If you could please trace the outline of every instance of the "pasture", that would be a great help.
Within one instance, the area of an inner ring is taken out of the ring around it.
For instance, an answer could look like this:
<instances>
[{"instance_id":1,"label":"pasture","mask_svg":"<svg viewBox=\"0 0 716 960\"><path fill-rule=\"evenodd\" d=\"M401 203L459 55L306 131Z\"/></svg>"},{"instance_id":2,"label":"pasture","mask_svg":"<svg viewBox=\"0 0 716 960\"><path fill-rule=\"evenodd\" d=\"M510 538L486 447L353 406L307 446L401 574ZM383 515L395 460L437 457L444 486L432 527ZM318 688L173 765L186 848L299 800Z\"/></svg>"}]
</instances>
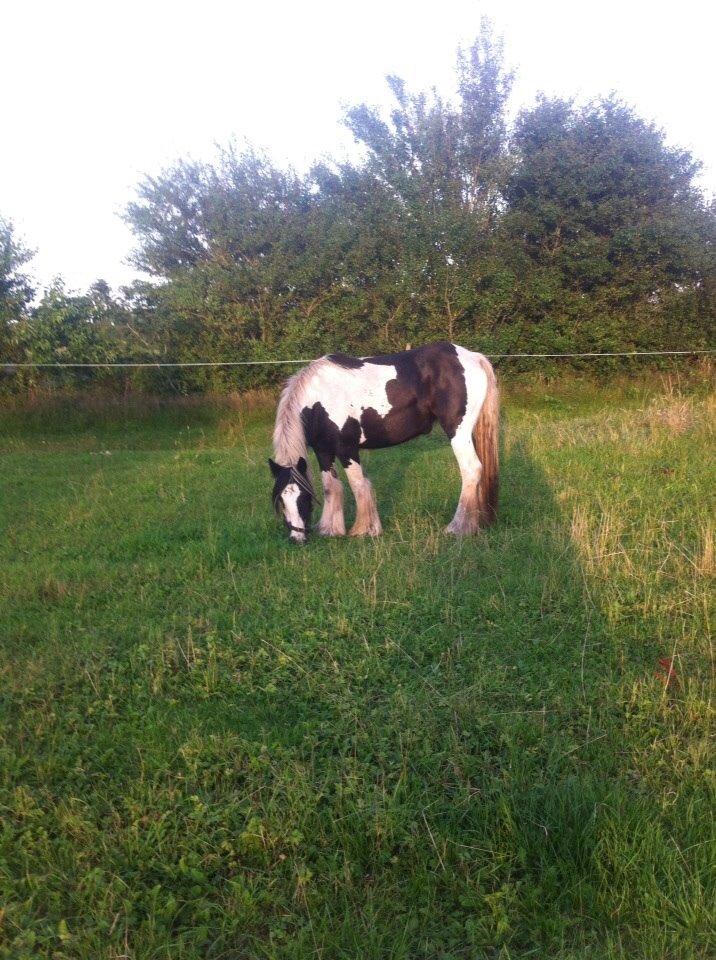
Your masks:
<instances>
[{"instance_id":1,"label":"pasture","mask_svg":"<svg viewBox=\"0 0 716 960\"><path fill-rule=\"evenodd\" d=\"M660 384L598 388L576 381L559 388L512 389L504 401L501 516L496 526L475 538L451 540L441 532L454 510L460 482L452 452L439 431L410 445L365 456L386 531L382 540L313 540L307 548L291 547L270 509L267 461L274 406L268 400L138 405L39 405L0 414L0 957L81 960L232 958L403 960L477 958L706 958L714 950L713 756L708 747L714 658L709 622L714 570L714 398L703 385L683 394Z\"/></svg>"}]
</instances>

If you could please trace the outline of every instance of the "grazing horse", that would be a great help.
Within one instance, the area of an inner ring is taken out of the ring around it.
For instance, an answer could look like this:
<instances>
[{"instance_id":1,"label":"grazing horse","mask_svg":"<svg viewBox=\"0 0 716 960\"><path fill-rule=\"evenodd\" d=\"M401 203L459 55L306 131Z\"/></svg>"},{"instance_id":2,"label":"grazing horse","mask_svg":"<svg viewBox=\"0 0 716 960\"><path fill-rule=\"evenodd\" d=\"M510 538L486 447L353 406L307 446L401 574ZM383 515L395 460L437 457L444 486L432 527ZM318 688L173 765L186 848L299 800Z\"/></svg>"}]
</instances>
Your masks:
<instances>
[{"instance_id":1,"label":"grazing horse","mask_svg":"<svg viewBox=\"0 0 716 960\"><path fill-rule=\"evenodd\" d=\"M450 534L471 534L497 517L499 393L493 369L486 357L445 341L394 354L361 358L335 353L315 360L288 380L279 401L273 438L274 458L268 461L274 480L272 499L294 543L305 543L308 534L314 493L306 456L309 445L314 451L320 468L325 501L317 532L327 536L344 535L343 486L333 465L336 459L342 464L356 501L356 520L349 534L375 536L383 533L372 484L363 473L359 451L396 445L430 432L436 420L449 438L460 469L462 489L455 516L446 529Z\"/></svg>"}]
</instances>

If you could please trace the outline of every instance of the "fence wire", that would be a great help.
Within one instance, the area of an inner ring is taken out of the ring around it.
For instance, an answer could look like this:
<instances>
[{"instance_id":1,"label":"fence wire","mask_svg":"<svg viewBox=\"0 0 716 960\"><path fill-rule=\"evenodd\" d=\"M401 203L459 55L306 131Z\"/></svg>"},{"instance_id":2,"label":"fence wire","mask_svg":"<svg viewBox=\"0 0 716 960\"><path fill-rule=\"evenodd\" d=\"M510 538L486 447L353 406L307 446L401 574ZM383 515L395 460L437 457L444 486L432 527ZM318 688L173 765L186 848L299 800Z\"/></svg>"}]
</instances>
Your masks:
<instances>
[{"instance_id":1,"label":"fence wire","mask_svg":"<svg viewBox=\"0 0 716 960\"><path fill-rule=\"evenodd\" d=\"M18 362L0 361L0 366L6 370L32 368L74 369L101 368L144 368L148 369L167 368L235 367L244 366L309 364L314 358L296 359L252 360L231 361L141 362ZM688 349L684 350L602 352L544 353L519 353L485 354L488 359L520 359L607 358L711 355L716 353L716 349Z\"/></svg>"}]
</instances>

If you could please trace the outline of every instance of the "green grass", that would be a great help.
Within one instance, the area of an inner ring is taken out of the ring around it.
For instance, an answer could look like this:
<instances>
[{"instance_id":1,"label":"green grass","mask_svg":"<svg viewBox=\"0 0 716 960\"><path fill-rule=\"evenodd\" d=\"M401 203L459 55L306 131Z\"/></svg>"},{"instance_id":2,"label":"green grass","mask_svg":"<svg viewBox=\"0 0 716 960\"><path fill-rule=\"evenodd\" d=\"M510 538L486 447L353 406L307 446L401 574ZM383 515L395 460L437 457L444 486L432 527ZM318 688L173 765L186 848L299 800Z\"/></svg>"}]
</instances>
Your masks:
<instances>
[{"instance_id":1,"label":"green grass","mask_svg":"<svg viewBox=\"0 0 716 960\"><path fill-rule=\"evenodd\" d=\"M430 958L706 958L714 950L714 777L709 746L713 650L708 626L713 583L714 401L708 397L582 386L515 393L505 404L501 520L480 537L455 542L440 532L453 511L459 482L449 447L439 435L366 457L387 533L379 541L315 540L305 549L290 548L270 509L267 457L272 415L270 404L5 408L0 424L0 957L14 958L297 958L387 960ZM678 677L667 686L657 668L663 657L673 657Z\"/></svg>"}]
</instances>

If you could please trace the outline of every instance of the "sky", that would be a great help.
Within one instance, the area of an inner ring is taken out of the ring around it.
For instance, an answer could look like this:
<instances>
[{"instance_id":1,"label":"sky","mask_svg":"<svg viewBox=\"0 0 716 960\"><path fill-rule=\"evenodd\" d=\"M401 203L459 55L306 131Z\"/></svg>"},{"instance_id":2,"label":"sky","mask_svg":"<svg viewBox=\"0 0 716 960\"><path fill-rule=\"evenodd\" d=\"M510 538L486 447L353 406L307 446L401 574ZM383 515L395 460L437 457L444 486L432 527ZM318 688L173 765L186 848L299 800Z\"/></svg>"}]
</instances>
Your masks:
<instances>
[{"instance_id":1,"label":"sky","mask_svg":"<svg viewBox=\"0 0 716 960\"><path fill-rule=\"evenodd\" d=\"M318 157L350 155L353 146L340 120L344 106L353 102L389 103L385 75L396 72L415 90L434 86L445 95L453 94L456 49L476 36L482 16L488 16L504 39L507 65L516 70L513 109L532 103L538 92L586 99L615 92L645 117L665 129L669 143L690 149L705 166L699 182L708 193L716 192L716 125L713 121L713 42L716 6L706 1L612 0L484 0L358 0L247 0L227 2L216 0L2 0L0 19L0 89L4 92L0 129L0 215L13 221L18 234L37 252L30 269L40 287L61 274L72 289L83 289L100 276L117 287L137 275L127 262L134 240L120 216L141 177L158 172L178 158L212 159L216 146L233 138L264 148L275 162L304 169Z\"/></svg>"}]
</instances>

